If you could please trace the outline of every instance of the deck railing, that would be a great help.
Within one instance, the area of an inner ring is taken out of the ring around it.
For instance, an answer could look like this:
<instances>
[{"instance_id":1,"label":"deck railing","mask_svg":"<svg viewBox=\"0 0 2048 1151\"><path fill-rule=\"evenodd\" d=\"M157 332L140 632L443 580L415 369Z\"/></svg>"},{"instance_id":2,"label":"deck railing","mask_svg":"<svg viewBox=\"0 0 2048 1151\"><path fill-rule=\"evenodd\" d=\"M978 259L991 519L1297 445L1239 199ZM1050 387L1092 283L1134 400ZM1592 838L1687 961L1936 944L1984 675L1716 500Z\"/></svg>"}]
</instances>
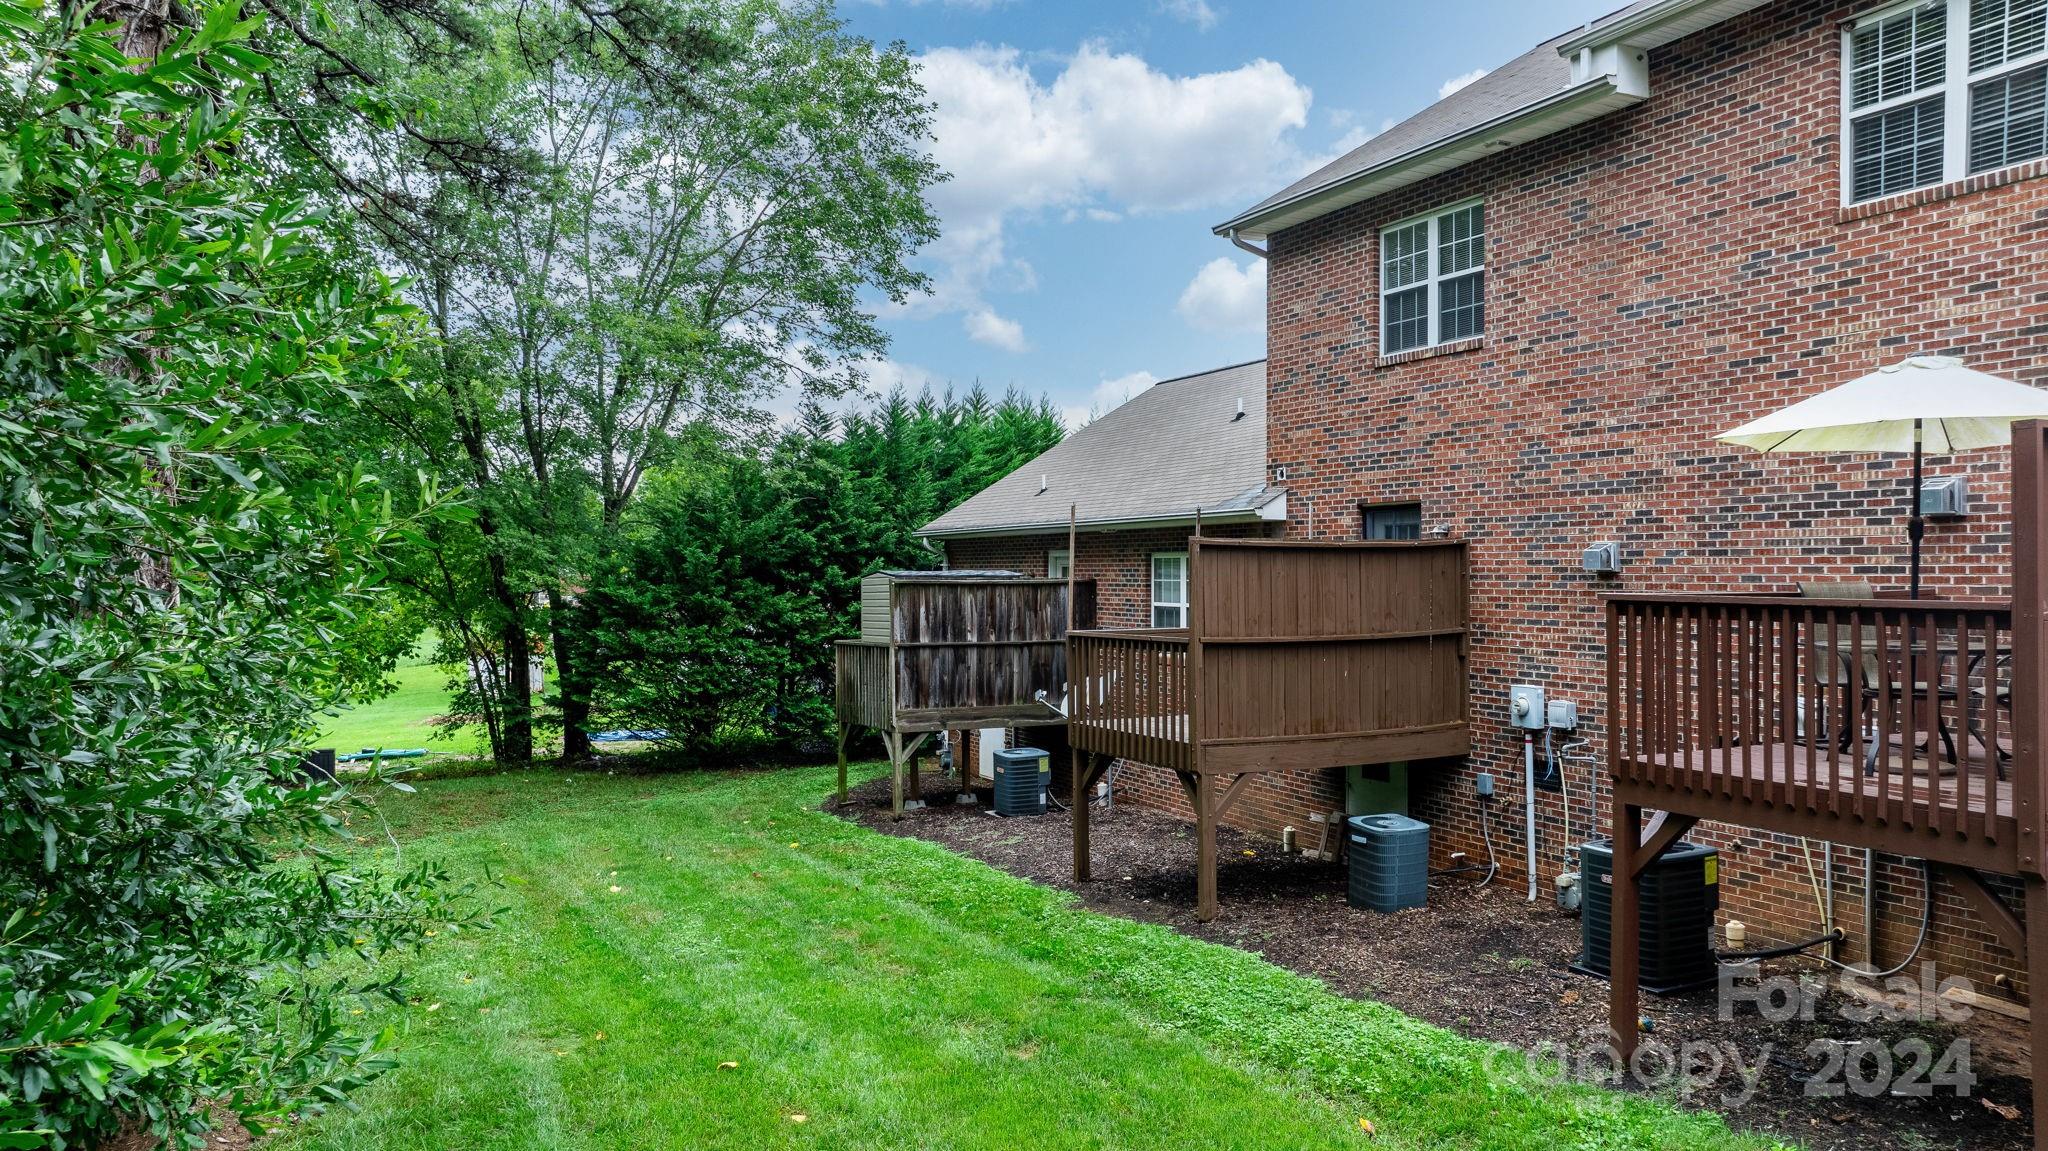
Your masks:
<instances>
[{"instance_id":1,"label":"deck railing","mask_svg":"<svg viewBox=\"0 0 2048 1151\"><path fill-rule=\"evenodd\" d=\"M1761 827L1811 819L1818 830L1843 821L1967 841L1982 849L2011 852L2014 788L2031 795L2033 782L2014 778L2030 757L2014 758L2013 608L2005 602L1816 599L1721 596L1620 595L1608 599L1609 763L1617 785L1679 792L1725 806L1770 811L1778 818L1751 821Z\"/></svg>"},{"instance_id":2,"label":"deck railing","mask_svg":"<svg viewBox=\"0 0 2048 1151\"><path fill-rule=\"evenodd\" d=\"M1190 683L1188 631L1162 630L1074 631L1067 637L1070 680L1069 735L1076 745L1116 757L1183 771L1192 769L1192 749L1188 742Z\"/></svg>"}]
</instances>

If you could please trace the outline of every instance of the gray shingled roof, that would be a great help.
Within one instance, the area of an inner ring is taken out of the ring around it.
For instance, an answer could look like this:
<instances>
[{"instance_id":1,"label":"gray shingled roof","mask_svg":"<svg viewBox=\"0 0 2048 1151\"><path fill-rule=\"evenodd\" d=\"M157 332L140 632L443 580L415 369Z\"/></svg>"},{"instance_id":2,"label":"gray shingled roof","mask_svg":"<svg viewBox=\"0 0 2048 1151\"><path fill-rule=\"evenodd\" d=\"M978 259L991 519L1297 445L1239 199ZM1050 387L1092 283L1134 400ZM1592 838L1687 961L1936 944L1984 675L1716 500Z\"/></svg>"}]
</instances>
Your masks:
<instances>
[{"instance_id":1,"label":"gray shingled roof","mask_svg":"<svg viewBox=\"0 0 2048 1151\"><path fill-rule=\"evenodd\" d=\"M1070 505L1077 505L1080 524L1099 526L1191 518L1197 508L1218 519L1251 518L1282 493L1265 485L1266 431L1265 362L1258 361L1161 382L1066 437L1061 443L920 529L924 535L947 535L1065 530ZM1235 419L1239 400L1243 400L1244 418Z\"/></svg>"},{"instance_id":2,"label":"gray shingled roof","mask_svg":"<svg viewBox=\"0 0 2048 1151\"><path fill-rule=\"evenodd\" d=\"M1571 84L1572 62L1559 54L1559 46L1587 30L1581 25L1554 37L1367 141L1358 148L1306 176L1233 218L1237 221L1252 218L1300 196L1342 182L1362 172L1423 149L1558 95ZM1654 5L1660 0L1639 0L1594 23L1607 24Z\"/></svg>"}]
</instances>

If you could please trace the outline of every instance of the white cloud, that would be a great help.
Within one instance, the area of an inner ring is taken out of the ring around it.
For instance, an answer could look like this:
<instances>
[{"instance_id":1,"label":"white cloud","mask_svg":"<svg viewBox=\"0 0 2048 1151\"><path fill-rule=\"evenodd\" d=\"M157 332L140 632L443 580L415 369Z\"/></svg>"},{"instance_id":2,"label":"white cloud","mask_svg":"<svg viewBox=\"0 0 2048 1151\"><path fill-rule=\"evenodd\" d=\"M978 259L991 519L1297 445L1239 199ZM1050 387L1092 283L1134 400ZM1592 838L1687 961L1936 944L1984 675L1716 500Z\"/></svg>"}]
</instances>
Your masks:
<instances>
[{"instance_id":1,"label":"white cloud","mask_svg":"<svg viewBox=\"0 0 2048 1151\"><path fill-rule=\"evenodd\" d=\"M928 388L939 392L950 382L920 365L884 358L862 361L852 365L857 378L849 390L835 397L818 396L806 383L804 374L795 367L806 346L800 344L792 347L786 357L791 365L780 389L761 400L760 411L777 427L791 427L806 400L816 400L829 412L843 414L899 388L913 395Z\"/></svg>"},{"instance_id":2,"label":"white cloud","mask_svg":"<svg viewBox=\"0 0 2048 1151\"><path fill-rule=\"evenodd\" d=\"M1387 129L1385 124L1377 130L1359 126L1351 126L1325 151L1308 159L1302 166L1299 174L1304 175L1316 171L1348 154Z\"/></svg>"},{"instance_id":3,"label":"white cloud","mask_svg":"<svg viewBox=\"0 0 2048 1151\"><path fill-rule=\"evenodd\" d=\"M1005 47L937 48L919 58L920 78L934 107L934 156L952 178L932 189L931 200L942 221L942 235L926 253L935 265L933 296L907 305L915 314L962 314L973 337L1004 347L1025 345L1022 327L995 314L989 294L1030 289L1029 269L1007 249L1007 228L1016 220L1047 212L1090 220L1236 204L1268 193L1297 175L1306 157L1294 138L1306 126L1312 93L1276 62L1260 59L1226 71L1177 76L1158 71L1138 56L1088 42L1041 82L1016 49Z\"/></svg>"},{"instance_id":4,"label":"white cloud","mask_svg":"<svg viewBox=\"0 0 2048 1151\"><path fill-rule=\"evenodd\" d=\"M1022 326L1019 322L998 315L992 309L985 308L968 313L962 321L969 338L1016 354L1028 349Z\"/></svg>"},{"instance_id":5,"label":"white cloud","mask_svg":"<svg viewBox=\"0 0 2048 1151\"><path fill-rule=\"evenodd\" d=\"M1242 264L1227 257L1217 257L1203 266L1182 292L1176 310L1190 326L1204 331L1225 332L1257 331L1264 328L1267 277L1265 260L1253 258Z\"/></svg>"},{"instance_id":6,"label":"white cloud","mask_svg":"<svg viewBox=\"0 0 2048 1151\"><path fill-rule=\"evenodd\" d=\"M1488 69L1480 68L1458 76L1453 77L1445 81L1438 89L1438 99L1444 99L1484 77L1488 74Z\"/></svg>"},{"instance_id":7,"label":"white cloud","mask_svg":"<svg viewBox=\"0 0 2048 1151\"><path fill-rule=\"evenodd\" d=\"M1149 371L1139 370L1113 378L1105 378L1091 391L1086 405L1070 405L1062 409L1062 417L1067 427L1072 430L1104 415L1158 382L1159 378Z\"/></svg>"},{"instance_id":8,"label":"white cloud","mask_svg":"<svg viewBox=\"0 0 2048 1151\"><path fill-rule=\"evenodd\" d=\"M1220 14L1204 0L1159 0L1158 10L1179 20L1194 24L1200 30L1206 32L1215 26Z\"/></svg>"},{"instance_id":9,"label":"white cloud","mask_svg":"<svg viewBox=\"0 0 2048 1151\"><path fill-rule=\"evenodd\" d=\"M899 388L907 392L916 393L929 387L937 389L944 383L936 374L919 365L883 358L862 363L859 369L864 378L860 390L868 396L881 396Z\"/></svg>"}]
</instances>

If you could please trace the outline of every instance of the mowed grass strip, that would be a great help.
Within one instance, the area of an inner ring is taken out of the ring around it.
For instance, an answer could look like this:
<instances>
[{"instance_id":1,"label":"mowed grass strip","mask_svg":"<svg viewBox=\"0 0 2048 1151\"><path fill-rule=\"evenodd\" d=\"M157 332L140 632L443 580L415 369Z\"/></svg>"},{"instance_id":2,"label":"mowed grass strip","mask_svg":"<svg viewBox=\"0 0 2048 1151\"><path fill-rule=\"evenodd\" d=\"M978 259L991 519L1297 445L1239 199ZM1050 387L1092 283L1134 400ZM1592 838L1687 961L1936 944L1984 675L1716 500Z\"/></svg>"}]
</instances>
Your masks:
<instances>
[{"instance_id":1,"label":"mowed grass strip","mask_svg":"<svg viewBox=\"0 0 2048 1151\"><path fill-rule=\"evenodd\" d=\"M425 783L393 811L403 849L501 875L506 913L495 931L461 935L429 952L416 986L422 1003L403 1014L405 1066L363 1097L361 1113L328 1116L282 1138L282 1147L361 1150L409 1148L1272 1148L1378 1146L1426 1148L1726 1148L1770 1146L1655 1100L1535 1082L1486 1048L1374 1004L1347 1000L1245 953L1074 908L1070 899L924 843L876 835L814 809L830 773L806 771L641 778L541 773Z\"/></svg>"}]
</instances>

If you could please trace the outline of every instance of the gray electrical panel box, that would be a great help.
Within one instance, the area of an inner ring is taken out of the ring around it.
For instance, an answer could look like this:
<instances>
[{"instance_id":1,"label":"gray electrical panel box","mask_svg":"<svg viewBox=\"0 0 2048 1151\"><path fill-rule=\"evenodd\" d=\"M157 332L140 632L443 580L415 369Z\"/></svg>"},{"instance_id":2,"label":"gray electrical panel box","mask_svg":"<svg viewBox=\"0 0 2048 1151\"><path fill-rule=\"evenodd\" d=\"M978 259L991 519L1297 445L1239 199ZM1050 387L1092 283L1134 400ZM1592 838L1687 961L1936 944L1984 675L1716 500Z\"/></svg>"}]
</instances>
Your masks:
<instances>
[{"instance_id":1,"label":"gray electrical panel box","mask_svg":"<svg viewBox=\"0 0 2048 1151\"><path fill-rule=\"evenodd\" d=\"M1519 684L1511 688L1509 704L1510 722L1514 727L1541 731L1548 724L1544 689L1539 685Z\"/></svg>"},{"instance_id":2,"label":"gray electrical panel box","mask_svg":"<svg viewBox=\"0 0 2048 1151\"><path fill-rule=\"evenodd\" d=\"M1575 701L1559 699L1550 699L1547 704L1547 725L1550 729L1568 731L1578 728L1578 715Z\"/></svg>"},{"instance_id":3,"label":"gray electrical panel box","mask_svg":"<svg viewBox=\"0 0 2048 1151\"><path fill-rule=\"evenodd\" d=\"M1959 475L1928 478L1924 480L1920 492L1920 510L1923 517L1958 518L1966 515L1968 510L1968 492L1967 477Z\"/></svg>"},{"instance_id":4,"label":"gray electrical panel box","mask_svg":"<svg viewBox=\"0 0 2048 1151\"><path fill-rule=\"evenodd\" d=\"M1621 567L1619 545L1613 542L1599 542L1586 549L1582 556L1582 568L1589 573L1606 575L1619 573Z\"/></svg>"}]
</instances>

